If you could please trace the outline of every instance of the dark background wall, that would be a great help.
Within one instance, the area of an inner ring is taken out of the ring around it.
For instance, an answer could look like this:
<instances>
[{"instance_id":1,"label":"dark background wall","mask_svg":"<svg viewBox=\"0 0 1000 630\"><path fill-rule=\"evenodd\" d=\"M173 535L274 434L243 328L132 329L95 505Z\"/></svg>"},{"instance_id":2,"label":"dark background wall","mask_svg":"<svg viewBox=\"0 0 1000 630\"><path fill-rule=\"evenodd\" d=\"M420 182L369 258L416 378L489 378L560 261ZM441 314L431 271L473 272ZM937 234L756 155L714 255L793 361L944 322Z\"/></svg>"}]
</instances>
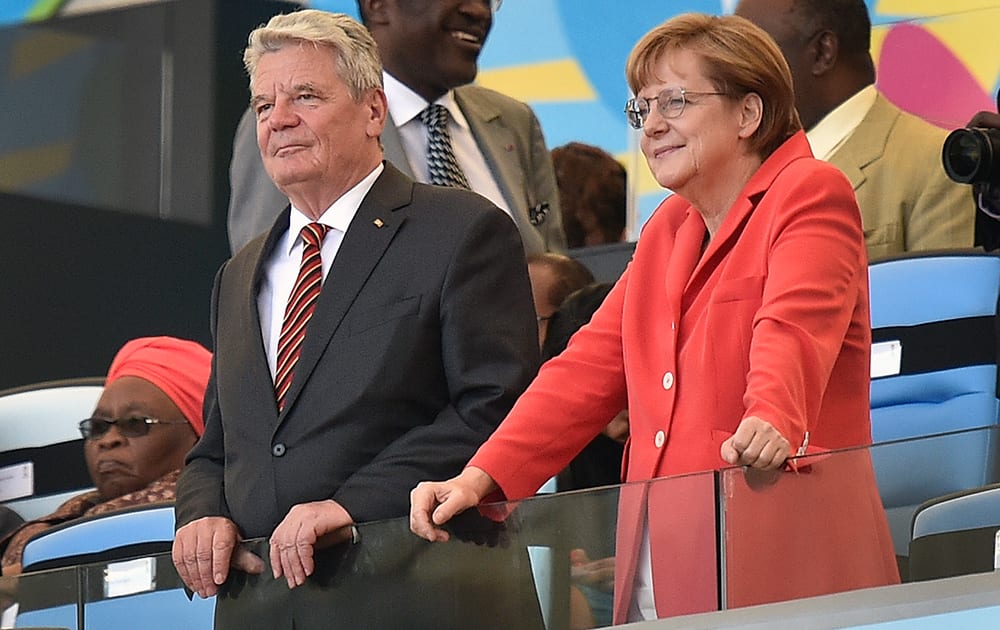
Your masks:
<instances>
[{"instance_id":1,"label":"dark background wall","mask_svg":"<svg viewBox=\"0 0 1000 630\"><path fill-rule=\"evenodd\" d=\"M52 167L51 162L19 163L8 156L3 162L9 174L0 173L0 370L0 389L49 379L103 375L114 353L130 337L168 334L209 342L209 301L213 275L228 255L225 227L232 134L247 101L247 85L240 58L249 31L275 13L292 9L292 4L259 0L181 0L0 30L0 39L21 56L26 48L42 60L26 64L66 78L37 77L45 92L0 115L0 126L37 139L66 124L68 140L47 146L69 147L69 162L53 175L32 183L30 171ZM22 75L7 75L1 88L22 97L33 88ZM70 50L59 67L45 57L60 46ZM77 87L67 88L81 66L89 70ZM38 156L28 148L12 155Z\"/></svg>"}]
</instances>

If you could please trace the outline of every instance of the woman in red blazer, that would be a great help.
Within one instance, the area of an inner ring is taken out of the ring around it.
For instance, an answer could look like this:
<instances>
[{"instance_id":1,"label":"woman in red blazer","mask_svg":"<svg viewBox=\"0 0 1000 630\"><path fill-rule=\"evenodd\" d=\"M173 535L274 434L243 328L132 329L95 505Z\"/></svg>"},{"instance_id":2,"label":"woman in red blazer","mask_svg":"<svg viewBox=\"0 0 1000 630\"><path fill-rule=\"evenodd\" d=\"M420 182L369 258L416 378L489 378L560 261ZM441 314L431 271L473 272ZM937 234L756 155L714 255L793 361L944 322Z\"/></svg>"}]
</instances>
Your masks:
<instances>
[{"instance_id":1,"label":"woman in red blazer","mask_svg":"<svg viewBox=\"0 0 1000 630\"><path fill-rule=\"evenodd\" d=\"M447 482L422 484L412 494L411 524L416 533L433 541L448 538L438 525L487 497L513 499L532 495L542 482L566 465L621 407L630 409L630 437L622 466L626 482L737 465L769 470L781 468L787 458L816 447L827 449L870 444L869 403L870 331L866 255L859 212L850 184L841 171L813 158L795 110L790 72L779 50L767 35L742 18L687 14L671 19L644 36L631 53L625 72L634 95L625 109L632 127L642 129L641 148L658 183L676 193L664 201L646 224L630 265L592 320L571 341L565 353L547 363L490 440L482 446L461 475ZM656 518L651 504L644 539L653 544ZM616 622L624 621L621 601L617 597ZM653 616L653 602L647 601L645 616ZM637 598L642 599L642 580L637 578Z\"/></svg>"}]
</instances>

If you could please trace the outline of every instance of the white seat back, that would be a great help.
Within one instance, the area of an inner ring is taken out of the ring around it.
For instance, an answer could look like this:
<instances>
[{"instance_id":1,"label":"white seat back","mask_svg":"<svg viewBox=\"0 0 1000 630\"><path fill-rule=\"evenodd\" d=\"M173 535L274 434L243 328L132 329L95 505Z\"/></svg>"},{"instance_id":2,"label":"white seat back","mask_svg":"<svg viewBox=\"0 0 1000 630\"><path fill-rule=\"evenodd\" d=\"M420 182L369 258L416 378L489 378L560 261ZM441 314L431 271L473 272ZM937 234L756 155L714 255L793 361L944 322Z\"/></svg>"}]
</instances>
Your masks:
<instances>
[{"instance_id":1,"label":"white seat back","mask_svg":"<svg viewBox=\"0 0 1000 630\"><path fill-rule=\"evenodd\" d=\"M78 429L78 422L91 414L103 390L103 378L86 378L47 382L0 391L0 502L14 510L27 520L47 515L66 499L92 487L83 459L83 442Z\"/></svg>"}]
</instances>

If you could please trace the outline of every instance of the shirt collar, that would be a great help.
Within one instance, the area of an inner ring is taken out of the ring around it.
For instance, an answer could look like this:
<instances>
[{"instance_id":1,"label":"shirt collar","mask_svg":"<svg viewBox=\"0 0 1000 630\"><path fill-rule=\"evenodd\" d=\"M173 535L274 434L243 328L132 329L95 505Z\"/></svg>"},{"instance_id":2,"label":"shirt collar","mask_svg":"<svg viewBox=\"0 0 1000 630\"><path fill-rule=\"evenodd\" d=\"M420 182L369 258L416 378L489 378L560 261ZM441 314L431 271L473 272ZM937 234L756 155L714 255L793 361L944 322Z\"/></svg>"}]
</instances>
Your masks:
<instances>
[{"instance_id":1,"label":"shirt collar","mask_svg":"<svg viewBox=\"0 0 1000 630\"><path fill-rule=\"evenodd\" d=\"M380 162L371 172L353 187L338 198L316 221L342 233L346 232L349 226L362 202L373 186L378 177L384 171L384 163ZM292 205L289 221L289 229L286 235L286 241L283 245L284 251L291 255L293 248L301 238L300 234L303 227L314 221Z\"/></svg>"},{"instance_id":2,"label":"shirt collar","mask_svg":"<svg viewBox=\"0 0 1000 630\"><path fill-rule=\"evenodd\" d=\"M424 98L387 72L383 70L383 82L391 118L397 127L402 127L419 116L419 115L429 104ZM434 102L446 107L454 121L463 129L468 129L468 124L455 99L453 89L449 91Z\"/></svg>"},{"instance_id":3,"label":"shirt collar","mask_svg":"<svg viewBox=\"0 0 1000 630\"><path fill-rule=\"evenodd\" d=\"M869 85L852 96L826 115L811 129L807 131L807 136L814 155L819 159L828 160L833 154L853 133L863 120L875 102L877 95L874 85Z\"/></svg>"}]
</instances>

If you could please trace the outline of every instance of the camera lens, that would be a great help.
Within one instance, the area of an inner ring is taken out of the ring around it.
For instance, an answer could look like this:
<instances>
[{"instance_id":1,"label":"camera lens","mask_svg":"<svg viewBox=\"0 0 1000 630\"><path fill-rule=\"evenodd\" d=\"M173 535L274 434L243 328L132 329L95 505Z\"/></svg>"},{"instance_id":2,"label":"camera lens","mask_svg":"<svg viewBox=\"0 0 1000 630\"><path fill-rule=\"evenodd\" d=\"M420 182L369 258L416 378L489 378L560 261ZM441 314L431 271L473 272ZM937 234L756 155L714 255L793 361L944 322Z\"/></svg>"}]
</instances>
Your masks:
<instances>
[{"instance_id":1,"label":"camera lens","mask_svg":"<svg viewBox=\"0 0 1000 630\"><path fill-rule=\"evenodd\" d=\"M943 146L942 159L944 168L948 176L953 180L960 183L976 183L987 182L1000 183L1000 131L994 129L974 128L953 130L946 138Z\"/></svg>"}]
</instances>

